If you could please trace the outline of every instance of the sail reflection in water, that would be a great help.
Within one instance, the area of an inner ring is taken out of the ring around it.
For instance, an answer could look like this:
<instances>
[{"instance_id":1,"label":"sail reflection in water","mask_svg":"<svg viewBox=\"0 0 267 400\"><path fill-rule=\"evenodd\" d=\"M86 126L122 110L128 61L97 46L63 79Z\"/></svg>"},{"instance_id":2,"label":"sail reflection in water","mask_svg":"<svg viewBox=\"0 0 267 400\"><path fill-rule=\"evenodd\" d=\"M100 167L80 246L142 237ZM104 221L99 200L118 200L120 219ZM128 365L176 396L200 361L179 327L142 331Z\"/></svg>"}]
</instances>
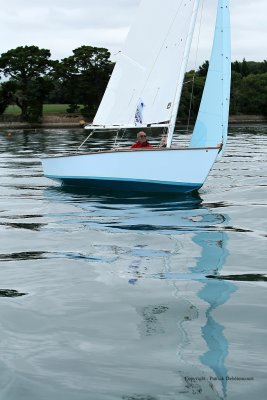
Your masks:
<instances>
[{"instance_id":1,"label":"sail reflection in water","mask_svg":"<svg viewBox=\"0 0 267 400\"><path fill-rule=\"evenodd\" d=\"M224 363L228 353L228 341L224 334L224 327L216 321L212 313L217 308L227 302L231 295L238 288L232 282L214 279L208 279L204 284L203 288L198 292L198 296L206 302L209 306L206 312L206 324L202 328L202 334L207 344L209 350L200 357L201 362L212 370L215 375L214 380L211 376L211 382L217 379L221 381L224 399L227 395L227 378L228 374ZM195 267L191 269L193 273L203 273L207 275L216 268L214 272L215 276L222 268L228 253L227 248L227 234L224 232L208 232L200 234L196 234L193 240L202 248L202 253Z\"/></svg>"},{"instance_id":2,"label":"sail reflection in water","mask_svg":"<svg viewBox=\"0 0 267 400\"><path fill-rule=\"evenodd\" d=\"M227 233L218 227L215 231L213 227L228 222L224 215L214 213L204 208L205 214L193 219L189 218L187 226L185 224L185 213L183 212L181 222L183 227L180 233L193 229L194 221L197 220L198 230L191 239L200 249L200 254L194 267L189 268L189 272L173 272L167 259L165 271L158 274L153 274L153 278L169 280L175 286L175 294L179 300L179 310L183 302L184 314L178 322L179 329L187 339L179 346L179 363L183 362L184 368L179 371L185 383L185 391L193 395L198 394L198 399L210 398L215 399L227 398L228 371L225 364L228 352L228 341L224 333L225 327L216 320L213 314L214 310L226 303L237 289L236 285L231 282L220 279L216 279L223 267L228 254L227 246L228 238ZM185 357L183 353L187 354L193 338L189 339L190 331L189 322L199 317L198 306L190 299L189 303L184 291L180 294L179 281L193 281L201 283L202 287L197 293L197 297L209 305L205 312L206 321L201 328L201 334L206 343L208 350L198 357L201 364L191 355L192 364L183 361ZM137 259L131 266L135 272L135 277L129 280L129 284L137 284L138 276L143 277L138 272L139 263ZM194 204L201 211L201 202L199 198L192 199L190 205ZM169 229L173 228L166 220L160 228ZM186 209L185 204L182 200L181 209ZM172 208L179 207L177 202ZM157 308L157 313L164 312ZM203 366L210 369L203 369Z\"/></svg>"}]
</instances>

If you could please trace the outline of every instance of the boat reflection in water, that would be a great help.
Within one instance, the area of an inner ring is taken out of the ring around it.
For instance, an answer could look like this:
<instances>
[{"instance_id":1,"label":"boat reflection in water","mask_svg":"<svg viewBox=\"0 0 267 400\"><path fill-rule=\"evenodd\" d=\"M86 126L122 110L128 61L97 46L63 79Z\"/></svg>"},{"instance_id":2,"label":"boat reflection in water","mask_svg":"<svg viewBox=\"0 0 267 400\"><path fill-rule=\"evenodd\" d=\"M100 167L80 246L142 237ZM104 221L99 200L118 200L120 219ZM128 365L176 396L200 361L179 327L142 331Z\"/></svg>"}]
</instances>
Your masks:
<instances>
[{"instance_id":1,"label":"boat reflection in water","mask_svg":"<svg viewBox=\"0 0 267 400\"><path fill-rule=\"evenodd\" d=\"M138 211L135 215L131 214L131 221L127 218L123 218L111 227L122 229L127 232L134 231L159 233L176 239L177 243L183 243L184 235L192 235L190 241L197 245L199 252L193 267L189 267L187 272L174 271L173 254L163 255L164 263L164 271L152 274L142 268L143 263L142 250L134 252L136 256L129 266L130 278L127 282L131 285L136 285L140 279L164 279L173 285L178 302L174 303L175 311L179 318L176 322L179 328L178 362L181 378L185 386L177 392L180 397L183 393L190 396L198 395L198 399L227 399L227 380L228 372L225 364L228 352L228 342L224 332L224 326L215 320L214 311L226 303L237 289L236 285L228 280L219 279L228 254L227 246L228 236L224 228L228 223L228 216L216 212L217 205L202 205L203 201L199 194L182 196L131 197L126 200L122 197L111 196L110 200L115 204L130 204L137 207ZM144 321L140 329L144 338L154 332L164 333L164 328L160 326L160 316L172 309L174 305L159 304L145 307L137 312L142 315ZM197 351L191 349L194 340L199 341L202 336L209 350L196 357ZM190 288L187 294L184 285L188 282L202 285L195 295ZM197 324L198 330L197 338L191 332L190 323ZM203 312L199 305L200 301L204 301L205 312L203 322L199 315ZM173 329L172 322L169 328Z\"/></svg>"},{"instance_id":2,"label":"boat reflection in water","mask_svg":"<svg viewBox=\"0 0 267 400\"><path fill-rule=\"evenodd\" d=\"M160 389L171 391L179 399L193 398L196 394L198 399L227 399L227 375L226 360L228 352L228 342L224 330L224 326L215 319L214 311L225 304L238 287L230 281L221 279L219 274L223 267L228 253L227 246L228 236L224 228L228 223L226 216L217 212L218 204L204 204L199 194L182 196L166 196L120 195L113 192L78 191L71 188L49 188L47 195L56 202L61 201L78 205L77 215L80 219L80 209L84 210L81 221L97 232L103 230L112 233L123 232L123 243L118 243L119 253L123 255L119 265L123 265L123 260L128 262L128 269L120 269L121 277L127 279L129 285L138 289L131 301L132 319L139 318L138 328L140 340L134 340L136 358L141 360L145 351L149 360L154 360L154 353L160 349L160 354L171 358L177 348L177 357L173 356L173 365L169 359L162 363L159 376L153 378L158 383L147 398L140 384L140 394L123 395L124 400L142 399L156 399ZM166 388L166 382L172 374L168 369L172 364L179 381ZM167 241L172 243L168 251L165 246ZM153 280L162 281L160 285L153 285ZM172 296L164 284L164 280L170 288ZM154 248L154 242L163 247ZM114 281L114 285L119 285L120 279ZM190 255L191 248L196 254ZM188 240L188 248L183 250ZM138 383L138 374L135 378ZM158 287L161 292L156 292Z\"/></svg>"}]
</instances>

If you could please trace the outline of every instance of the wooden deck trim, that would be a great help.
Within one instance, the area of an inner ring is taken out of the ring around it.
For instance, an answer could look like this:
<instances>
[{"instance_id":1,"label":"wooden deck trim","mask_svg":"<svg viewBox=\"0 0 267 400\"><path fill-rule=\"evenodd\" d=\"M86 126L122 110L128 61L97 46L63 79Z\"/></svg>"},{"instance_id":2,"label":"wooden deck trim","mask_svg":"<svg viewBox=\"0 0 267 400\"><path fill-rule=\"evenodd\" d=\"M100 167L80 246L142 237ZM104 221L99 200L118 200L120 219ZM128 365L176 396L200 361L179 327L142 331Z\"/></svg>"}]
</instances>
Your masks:
<instances>
[{"instance_id":1,"label":"wooden deck trim","mask_svg":"<svg viewBox=\"0 0 267 400\"><path fill-rule=\"evenodd\" d=\"M220 143L219 145L212 147L197 147L191 148L187 147L167 148L138 148L130 149L132 148L127 149L121 148L110 150L101 150L93 152L86 152L72 153L63 155L42 157L45 158L57 158L64 157L89 155L104 154L121 153L125 153L130 152L128 153L138 152L142 151L140 152L148 151L146 152L161 151L177 151L175 150L184 151L189 151L204 150L208 151L209 150L221 149L222 145Z\"/></svg>"}]
</instances>

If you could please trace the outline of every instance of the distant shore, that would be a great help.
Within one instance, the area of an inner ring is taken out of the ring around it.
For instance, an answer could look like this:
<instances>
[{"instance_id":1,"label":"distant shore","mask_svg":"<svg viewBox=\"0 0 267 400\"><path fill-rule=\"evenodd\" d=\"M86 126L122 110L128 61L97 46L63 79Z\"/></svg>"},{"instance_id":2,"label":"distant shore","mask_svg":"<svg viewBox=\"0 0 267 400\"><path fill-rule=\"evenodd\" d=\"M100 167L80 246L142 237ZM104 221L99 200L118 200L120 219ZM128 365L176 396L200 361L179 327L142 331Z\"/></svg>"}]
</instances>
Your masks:
<instances>
[{"instance_id":1,"label":"distant shore","mask_svg":"<svg viewBox=\"0 0 267 400\"><path fill-rule=\"evenodd\" d=\"M42 122L38 123L31 123L19 122L18 118L14 118L14 116L7 116L0 118L0 130L3 129L15 130L22 129L59 129L82 128L90 122L85 121L81 115L57 114L44 115ZM267 117L262 116L258 115L234 115L229 117L229 124L267 124ZM177 121L177 125L183 125L187 123L184 121Z\"/></svg>"}]
</instances>

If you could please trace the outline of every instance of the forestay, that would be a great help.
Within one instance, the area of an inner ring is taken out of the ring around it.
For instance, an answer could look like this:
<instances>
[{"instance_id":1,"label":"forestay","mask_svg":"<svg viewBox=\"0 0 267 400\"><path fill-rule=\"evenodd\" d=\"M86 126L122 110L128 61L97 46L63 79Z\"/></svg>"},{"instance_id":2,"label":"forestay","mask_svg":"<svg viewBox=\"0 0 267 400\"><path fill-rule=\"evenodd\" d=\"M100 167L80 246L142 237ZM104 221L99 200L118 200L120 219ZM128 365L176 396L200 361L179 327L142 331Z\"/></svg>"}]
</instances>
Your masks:
<instances>
[{"instance_id":1,"label":"forestay","mask_svg":"<svg viewBox=\"0 0 267 400\"><path fill-rule=\"evenodd\" d=\"M123 50L119 55L111 78L93 123L95 125L143 126L156 123L169 122L173 113L174 103L181 93L186 65L184 59L188 46L188 38L190 34L191 19L195 17L195 7L196 0L143 0L138 10L135 21L129 33Z\"/></svg>"},{"instance_id":2,"label":"forestay","mask_svg":"<svg viewBox=\"0 0 267 400\"><path fill-rule=\"evenodd\" d=\"M227 139L228 120L229 114L230 91L231 71L230 28L229 5L229 0L218 0L217 16L214 39L208 73L202 98L200 107L191 142L190 147L196 147L215 146L222 142L224 146Z\"/></svg>"}]
</instances>

